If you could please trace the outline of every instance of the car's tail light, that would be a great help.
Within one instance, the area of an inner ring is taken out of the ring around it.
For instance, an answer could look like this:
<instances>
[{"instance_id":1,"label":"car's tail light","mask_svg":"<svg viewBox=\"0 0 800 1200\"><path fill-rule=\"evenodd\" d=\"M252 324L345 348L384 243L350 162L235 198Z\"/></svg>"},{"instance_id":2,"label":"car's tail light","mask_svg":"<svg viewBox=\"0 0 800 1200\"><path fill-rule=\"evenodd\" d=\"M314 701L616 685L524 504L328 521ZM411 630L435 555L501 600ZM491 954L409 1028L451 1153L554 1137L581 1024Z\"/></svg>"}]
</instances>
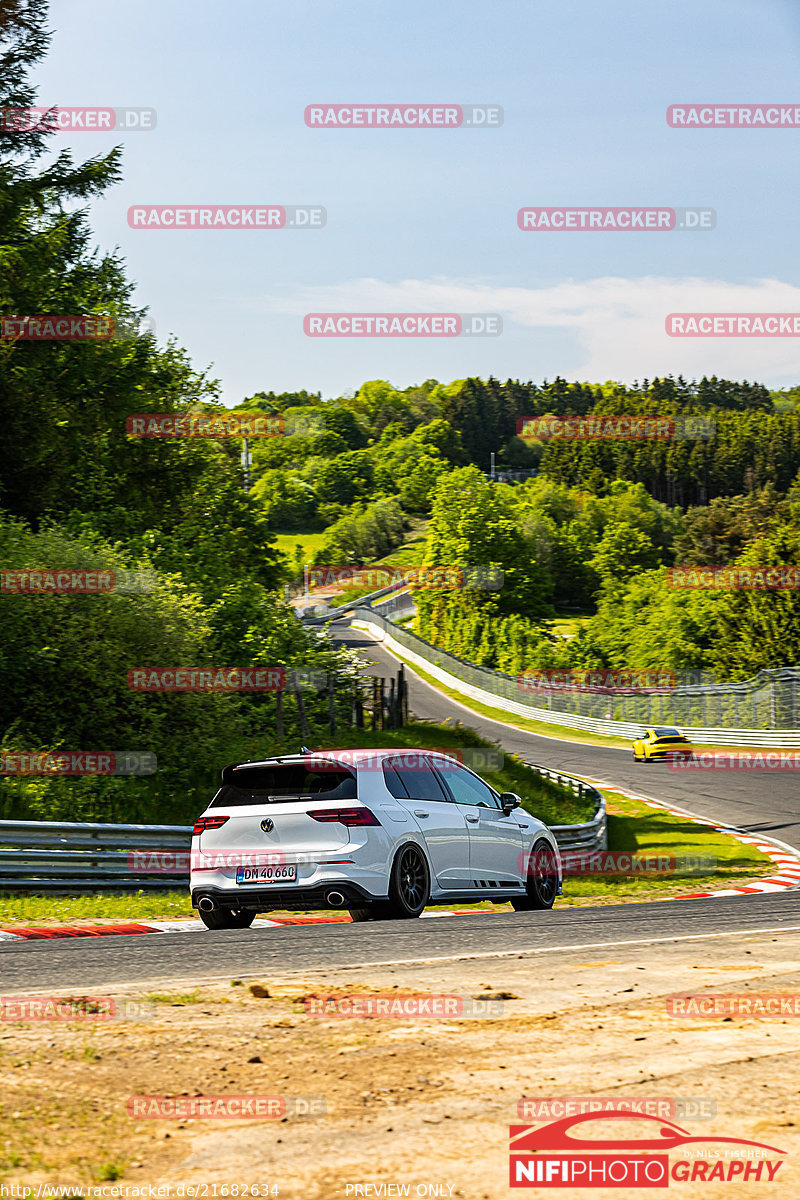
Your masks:
<instances>
[{"instance_id":1,"label":"car's tail light","mask_svg":"<svg viewBox=\"0 0 800 1200\"><path fill-rule=\"evenodd\" d=\"M193 832L193 836L198 835L207 830L217 829L224 825L229 819L229 816L208 816L199 818L194 822Z\"/></svg>"},{"instance_id":2,"label":"car's tail light","mask_svg":"<svg viewBox=\"0 0 800 1200\"><path fill-rule=\"evenodd\" d=\"M366 807L354 808L309 810L308 815L314 820L325 823L339 822L347 827L364 826L379 826L380 822L374 814Z\"/></svg>"}]
</instances>

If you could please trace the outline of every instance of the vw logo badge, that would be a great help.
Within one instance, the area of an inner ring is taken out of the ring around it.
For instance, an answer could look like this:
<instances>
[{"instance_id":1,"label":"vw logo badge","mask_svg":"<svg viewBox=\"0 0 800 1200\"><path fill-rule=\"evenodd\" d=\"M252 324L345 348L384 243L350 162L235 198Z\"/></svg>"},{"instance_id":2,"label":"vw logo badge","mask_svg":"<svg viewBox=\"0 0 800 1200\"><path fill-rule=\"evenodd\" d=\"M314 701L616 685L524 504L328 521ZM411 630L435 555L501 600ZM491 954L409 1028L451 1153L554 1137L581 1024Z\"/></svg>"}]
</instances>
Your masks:
<instances>
[{"instance_id":1,"label":"vw logo badge","mask_svg":"<svg viewBox=\"0 0 800 1200\"><path fill-rule=\"evenodd\" d=\"M271 818L267 817L261 821L261 827L263 831L269 833L274 829L274 822Z\"/></svg>"}]
</instances>

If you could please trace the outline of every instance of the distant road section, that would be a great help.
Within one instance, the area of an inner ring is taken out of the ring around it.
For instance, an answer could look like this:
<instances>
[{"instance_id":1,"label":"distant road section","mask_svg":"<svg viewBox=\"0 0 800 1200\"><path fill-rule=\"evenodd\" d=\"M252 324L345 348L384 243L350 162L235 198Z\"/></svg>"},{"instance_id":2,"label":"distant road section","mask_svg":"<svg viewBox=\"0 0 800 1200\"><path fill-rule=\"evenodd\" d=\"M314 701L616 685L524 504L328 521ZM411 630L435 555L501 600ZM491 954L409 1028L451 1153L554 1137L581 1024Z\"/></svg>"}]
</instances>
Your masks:
<instances>
[{"instance_id":1,"label":"distant road section","mask_svg":"<svg viewBox=\"0 0 800 1200\"><path fill-rule=\"evenodd\" d=\"M566 774L588 777L669 803L712 820L784 842L800 850L800 774L794 770L705 770L673 772L664 764L634 764L630 751L570 742L526 732L481 715L457 703L421 679L408 665L409 707L419 719L440 721L459 719L489 739L500 742L504 749ZM351 628L346 617L330 625L332 637L358 651L365 658L364 674L387 675L397 670L398 660L367 633Z\"/></svg>"}]
</instances>

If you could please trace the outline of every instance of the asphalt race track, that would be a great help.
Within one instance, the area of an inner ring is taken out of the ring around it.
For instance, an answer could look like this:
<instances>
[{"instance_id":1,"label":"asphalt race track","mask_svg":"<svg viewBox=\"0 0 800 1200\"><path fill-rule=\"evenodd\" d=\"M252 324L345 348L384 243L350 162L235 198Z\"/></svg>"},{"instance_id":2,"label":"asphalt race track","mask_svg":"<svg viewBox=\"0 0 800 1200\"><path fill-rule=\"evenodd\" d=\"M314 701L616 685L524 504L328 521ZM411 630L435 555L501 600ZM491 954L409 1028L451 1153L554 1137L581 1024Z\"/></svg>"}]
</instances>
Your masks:
<instances>
[{"instance_id":1,"label":"asphalt race track","mask_svg":"<svg viewBox=\"0 0 800 1200\"><path fill-rule=\"evenodd\" d=\"M172 982L203 982L249 976L264 979L288 972L491 956L522 957L626 945L650 946L669 941L742 936L800 930L800 888L777 893L588 908L556 908L550 912L487 914L406 922L256 928L246 931L205 931L36 942L0 941L0 989L4 992L137 987ZM666 765L636 766L626 751L573 744L518 731L466 711L409 672L410 706L418 718L440 720L457 716L509 750L556 770L597 779L800 848L800 793L794 772L673 772ZM360 650L368 661L365 671L387 675L397 669L397 661L370 638L340 621L333 629L334 636Z\"/></svg>"},{"instance_id":2,"label":"asphalt race track","mask_svg":"<svg viewBox=\"0 0 800 1200\"><path fill-rule=\"evenodd\" d=\"M592 908L566 908L543 912L492 914L371 924L298 926L76 939L62 941L0 942L0 982L3 992L47 989L84 993L113 985L136 987L174 982L195 983L255 976L262 981L289 972L499 955L514 957L593 950L603 947L641 944L643 959L648 947L661 941L729 936L733 944L748 934L800 930L800 889L789 892L704 900L683 900Z\"/></svg>"}]
</instances>

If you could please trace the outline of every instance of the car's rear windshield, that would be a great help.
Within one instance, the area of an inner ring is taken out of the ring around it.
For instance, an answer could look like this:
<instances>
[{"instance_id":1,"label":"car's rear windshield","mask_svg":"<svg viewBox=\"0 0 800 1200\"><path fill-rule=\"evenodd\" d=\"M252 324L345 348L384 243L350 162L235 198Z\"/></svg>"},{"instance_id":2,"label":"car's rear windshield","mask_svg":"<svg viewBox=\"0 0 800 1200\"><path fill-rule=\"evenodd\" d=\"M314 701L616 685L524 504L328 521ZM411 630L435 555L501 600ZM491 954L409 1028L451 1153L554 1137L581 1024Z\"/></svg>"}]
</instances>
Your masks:
<instances>
[{"instance_id":1,"label":"car's rear windshield","mask_svg":"<svg viewBox=\"0 0 800 1200\"><path fill-rule=\"evenodd\" d=\"M356 778L350 771L339 766L333 766L329 769L309 769L303 763L262 766L243 765L226 773L227 778L211 803L211 808L253 804L265 804L309 800L337 800L357 798Z\"/></svg>"},{"instance_id":2,"label":"car's rear windshield","mask_svg":"<svg viewBox=\"0 0 800 1200\"><path fill-rule=\"evenodd\" d=\"M654 731L656 737L663 738L661 737L670 738L677 738L681 736L676 728L656 728Z\"/></svg>"}]
</instances>

